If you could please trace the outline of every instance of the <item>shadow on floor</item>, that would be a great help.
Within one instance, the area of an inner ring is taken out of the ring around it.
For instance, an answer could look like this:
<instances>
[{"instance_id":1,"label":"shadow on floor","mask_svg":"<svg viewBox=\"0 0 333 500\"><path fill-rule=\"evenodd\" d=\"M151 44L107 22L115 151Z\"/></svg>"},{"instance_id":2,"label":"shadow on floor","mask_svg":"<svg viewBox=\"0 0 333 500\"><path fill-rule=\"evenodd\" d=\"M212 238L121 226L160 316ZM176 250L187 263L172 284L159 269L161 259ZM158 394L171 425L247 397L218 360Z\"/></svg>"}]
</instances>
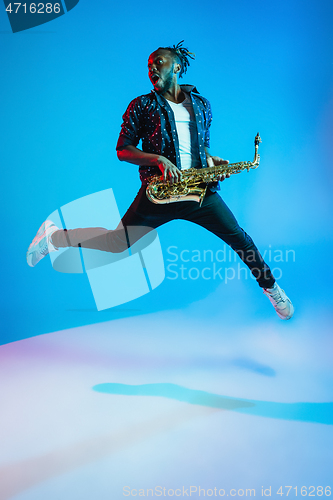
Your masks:
<instances>
[{"instance_id":1,"label":"shadow on floor","mask_svg":"<svg viewBox=\"0 0 333 500\"><path fill-rule=\"evenodd\" d=\"M228 397L199 390L190 389L174 384L165 383L138 385L130 385L111 383L103 383L93 387L94 391L102 393L132 396L153 396L163 397L180 401L195 405L240 412L263 417L287 420L310 422L331 425L333 424L333 403L329 402L325 403L284 403L261 401L250 400Z\"/></svg>"}]
</instances>

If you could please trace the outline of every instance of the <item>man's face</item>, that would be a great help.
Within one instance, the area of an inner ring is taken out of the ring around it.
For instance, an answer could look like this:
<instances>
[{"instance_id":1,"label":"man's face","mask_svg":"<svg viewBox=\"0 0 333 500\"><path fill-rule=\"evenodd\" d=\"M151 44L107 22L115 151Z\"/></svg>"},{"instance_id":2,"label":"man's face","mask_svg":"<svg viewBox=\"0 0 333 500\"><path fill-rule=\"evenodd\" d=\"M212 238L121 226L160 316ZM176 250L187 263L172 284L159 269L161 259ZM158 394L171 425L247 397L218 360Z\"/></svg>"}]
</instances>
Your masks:
<instances>
[{"instance_id":1,"label":"man's face","mask_svg":"<svg viewBox=\"0 0 333 500\"><path fill-rule=\"evenodd\" d=\"M157 50L150 55L148 61L148 74L156 92L162 94L168 91L172 85L175 74L175 64L173 60L172 56L169 51L163 50Z\"/></svg>"}]
</instances>

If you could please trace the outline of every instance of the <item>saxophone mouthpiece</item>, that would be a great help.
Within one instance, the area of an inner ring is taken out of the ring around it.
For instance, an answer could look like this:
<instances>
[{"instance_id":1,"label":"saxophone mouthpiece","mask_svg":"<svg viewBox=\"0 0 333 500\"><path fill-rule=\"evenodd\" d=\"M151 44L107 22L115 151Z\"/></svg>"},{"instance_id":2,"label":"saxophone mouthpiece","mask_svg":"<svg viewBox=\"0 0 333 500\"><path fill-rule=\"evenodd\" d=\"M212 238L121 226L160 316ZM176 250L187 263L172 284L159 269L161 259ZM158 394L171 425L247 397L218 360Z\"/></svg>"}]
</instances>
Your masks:
<instances>
[{"instance_id":1,"label":"saxophone mouthpiece","mask_svg":"<svg viewBox=\"0 0 333 500\"><path fill-rule=\"evenodd\" d=\"M258 132L255 138L255 145L258 146L262 141L260 137L259 132Z\"/></svg>"}]
</instances>

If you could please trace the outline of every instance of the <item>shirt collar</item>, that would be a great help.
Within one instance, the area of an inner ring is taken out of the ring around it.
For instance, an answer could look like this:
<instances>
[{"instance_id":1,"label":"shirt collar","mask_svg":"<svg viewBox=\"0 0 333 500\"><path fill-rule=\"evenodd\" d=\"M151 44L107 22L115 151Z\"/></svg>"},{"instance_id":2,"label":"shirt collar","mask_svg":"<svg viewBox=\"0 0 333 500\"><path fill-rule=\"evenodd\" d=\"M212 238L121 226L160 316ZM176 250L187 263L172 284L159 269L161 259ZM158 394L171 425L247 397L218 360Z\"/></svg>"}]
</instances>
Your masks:
<instances>
[{"instance_id":1,"label":"shirt collar","mask_svg":"<svg viewBox=\"0 0 333 500\"><path fill-rule=\"evenodd\" d=\"M181 87L181 89L185 92L189 93L193 92L197 94L200 94L196 87L193 85L187 84L183 84L179 86ZM152 92L156 94L155 95L159 96L159 95L153 88Z\"/></svg>"},{"instance_id":2,"label":"shirt collar","mask_svg":"<svg viewBox=\"0 0 333 500\"><path fill-rule=\"evenodd\" d=\"M186 84L182 84L184 85L180 85L181 89L186 92L188 93L193 92L199 94L199 92L195 86Z\"/></svg>"}]
</instances>

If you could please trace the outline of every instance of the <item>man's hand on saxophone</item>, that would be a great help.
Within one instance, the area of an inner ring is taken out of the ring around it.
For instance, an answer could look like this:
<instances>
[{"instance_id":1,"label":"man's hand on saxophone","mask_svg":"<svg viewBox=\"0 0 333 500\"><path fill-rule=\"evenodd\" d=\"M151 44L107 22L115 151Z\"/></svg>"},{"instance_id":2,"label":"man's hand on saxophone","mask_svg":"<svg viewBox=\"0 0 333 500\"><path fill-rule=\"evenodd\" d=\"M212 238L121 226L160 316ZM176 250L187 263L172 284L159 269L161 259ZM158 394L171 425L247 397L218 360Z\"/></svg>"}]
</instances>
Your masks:
<instances>
[{"instance_id":1,"label":"man's hand on saxophone","mask_svg":"<svg viewBox=\"0 0 333 500\"><path fill-rule=\"evenodd\" d=\"M224 160L221 158L217 156L211 156L207 150L206 148L207 166L210 167L221 165L225 165L227 166L229 162L228 160ZM222 181L230 177L230 172L229 174L223 175L218 176L218 177L216 180Z\"/></svg>"},{"instance_id":2,"label":"man's hand on saxophone","mask_svg":"<svg viewBox=\"0 0 333 500\"><path fill-rule=\"evenodd\" d=\"M182 180L182 174L181 172L170 160L163 156L159 156L156 162L157 165L161 171L163 175L163 181L166 182L170 182L171 184L179 182Z\"/></svg>"}]
</instances>

